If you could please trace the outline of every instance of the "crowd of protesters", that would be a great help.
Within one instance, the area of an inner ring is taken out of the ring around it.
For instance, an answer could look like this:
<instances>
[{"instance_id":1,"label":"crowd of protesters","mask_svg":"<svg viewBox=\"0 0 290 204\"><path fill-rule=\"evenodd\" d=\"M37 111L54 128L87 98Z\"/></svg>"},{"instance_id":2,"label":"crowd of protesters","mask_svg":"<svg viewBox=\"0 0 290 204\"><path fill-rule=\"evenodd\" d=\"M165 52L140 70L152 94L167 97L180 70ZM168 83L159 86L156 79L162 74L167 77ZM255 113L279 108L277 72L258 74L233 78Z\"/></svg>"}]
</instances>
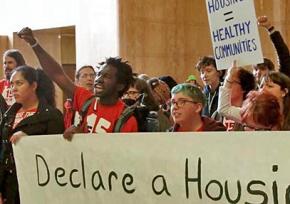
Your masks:
<instances>
[{"instance_id":1,"label":"crowd of protesters","mask_svg":"<svg viewBox=\"0 0 290 204\"><path fill-rule=\"evenodd\" d=\"M236 62L226 71L217 69L214 57L210 56L204 56L196 63L196 68L204 85L199 85L196 75L189 75L185 81L179 84L170 76L150 77L144 73L136 74L128 63L120 58L107 58L104 62L100 62L96 69L89 65L83 66L77 70L74 82L66 75L62 67L43 48L34 36L32 30L24 27L17 35L29 44L40 62L42 69L35 69L26 65L24 58L18 50L12 49L5 52L3 56L5 79L0 81L0 121L1 131L0 164L0 190L1 196L0 203L15 204L19 203L18 187L15 167L11 143L15 143L24 136L33 135L63 134L65 139L71 140L75 133L145 132L169 132L222 131L275 130L290 130L290 57L289 50L281 35L270 22L266 16L258 17L258 24L267 30L277 52L279 67L275 69L273 61L264 57L264 63L253 65L252 70L236 66ZM68 98L64 105L65 109L63 114L55 107L55 91L53 82L57 83Z\"/></svg>"}]
</instances>

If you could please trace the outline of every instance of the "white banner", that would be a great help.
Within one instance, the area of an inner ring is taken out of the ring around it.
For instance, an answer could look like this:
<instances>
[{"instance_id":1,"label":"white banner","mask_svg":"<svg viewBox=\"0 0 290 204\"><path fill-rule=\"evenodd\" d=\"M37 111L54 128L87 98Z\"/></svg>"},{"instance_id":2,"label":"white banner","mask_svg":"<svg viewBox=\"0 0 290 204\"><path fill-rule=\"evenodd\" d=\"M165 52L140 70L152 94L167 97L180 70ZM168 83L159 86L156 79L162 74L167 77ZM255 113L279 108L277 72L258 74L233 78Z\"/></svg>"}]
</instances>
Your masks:
<instances>
[{"instance_id":1,"label":"white banner","mask_svg":"<svg viewBox=\"0 0 290 204\"><path fill-rule=\"evenodd\" d=\"M242 66L260 63L263 63L263 58L256 18L254 4L253 0L205 0L207 9L210 28L213 51L216 61L218 69L227 69L232 65L233 60L237 60L237 65Z\"/></svg>"},{"instance_id":2,"label":"white banner","mask_svg":"<svg viewBox=\"0 0 290 204\"><path fill-rule=\"evenodd\" d=\"M75 136L71 142L65 141L60 135L54 136L29 136L22 139L14 148L21 199L21 204L94 204L118 204L122 203L131 204L166 204L189 203L208 204L219 203L223 204L234 203L268 203L275 204L290 203L290 132L249 132L189 133L112 134L102 135L83 135Z\"/></svg>"}]
</instances>

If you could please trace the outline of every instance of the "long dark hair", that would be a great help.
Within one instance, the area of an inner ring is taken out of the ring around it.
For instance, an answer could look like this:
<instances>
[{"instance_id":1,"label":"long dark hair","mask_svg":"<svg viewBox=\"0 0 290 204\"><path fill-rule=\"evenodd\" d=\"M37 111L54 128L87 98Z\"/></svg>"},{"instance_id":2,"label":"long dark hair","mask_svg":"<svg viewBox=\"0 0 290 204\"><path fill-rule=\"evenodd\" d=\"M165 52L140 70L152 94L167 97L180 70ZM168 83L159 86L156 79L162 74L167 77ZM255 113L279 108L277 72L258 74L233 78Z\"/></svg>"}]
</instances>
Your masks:
<instances>
[{"instance_id":1,"label":"long dark hair","mask_svg":"<svg viewBox=\"0 0 290 204\"><path fill-rule=\"evenodd\" d=\"M290 130L290 90L290 78L286 75L280 72L272 71L267 75L265 80L269 79L274 83L279 85L281 89L285 91L285 95L283 98L283 114L284 118L282 128L282 130Z\"/></svg>"},{"instance_id":2,"label":"long dark hair","mask_svg":"<svg viewBox=\"0 0 290 204\"><path fill-rule=\"evenodd\" d=\"M242 90L243 90L243 100L245 100L247 95L250 91L254 90L256 85L255 80L255 78L253 74L247 70L243 68L242 68L238 70L238 76Z\"/></svg>"},{"instance_id":3,"label":"long dark hair","mask_svg":"<svg viewBox=\"0 0 290 204\"><path fill-rule=\"evenodd\" d=\"M15 49L8 49L10 50L6 50L3 55L3 57L7 57L6 56L13 58L16 61L17 65L17 66L21 66L26 64L23 56L20 52L19 50Z\"/></svg>"},{"instance_id":4,"label":"long dark hair","mask_svg":"<svg viewBox=\"0 0 290 204\"><path fill-rule=\"evenodd\" d=\"M35 69L29 66L25 65L23 66L18 67L13 71L16 72L20 72L24 78L24 79L28 81L29 84L32 84L33 82L37 82L36 94L38 98L41 103L46 103L53 107L57 106L56 105L55 100L55 88L52 81L51 80L41 69Z\"/></svg>"}]
</instances>

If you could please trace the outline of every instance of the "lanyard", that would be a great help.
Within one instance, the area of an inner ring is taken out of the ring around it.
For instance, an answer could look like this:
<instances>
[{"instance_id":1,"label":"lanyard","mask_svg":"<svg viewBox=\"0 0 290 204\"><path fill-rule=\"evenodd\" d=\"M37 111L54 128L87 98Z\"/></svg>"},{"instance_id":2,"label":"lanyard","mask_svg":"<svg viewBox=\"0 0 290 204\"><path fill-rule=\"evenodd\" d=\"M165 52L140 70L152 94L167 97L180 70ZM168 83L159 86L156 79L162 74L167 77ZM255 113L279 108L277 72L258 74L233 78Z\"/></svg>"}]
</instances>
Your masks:
<instances>
[{"instance_id":1,"label":"lanyard","mask_svg":"<svg viewBox=\"0 0 290 204\"><path fill-rule=\"evenodd\" d=\"M211 117L211 108L215 97L217 93L217 89L216 89L211 99L211 92L209 92L208 108L208 112Z\"/></svg>"}]
</instances>

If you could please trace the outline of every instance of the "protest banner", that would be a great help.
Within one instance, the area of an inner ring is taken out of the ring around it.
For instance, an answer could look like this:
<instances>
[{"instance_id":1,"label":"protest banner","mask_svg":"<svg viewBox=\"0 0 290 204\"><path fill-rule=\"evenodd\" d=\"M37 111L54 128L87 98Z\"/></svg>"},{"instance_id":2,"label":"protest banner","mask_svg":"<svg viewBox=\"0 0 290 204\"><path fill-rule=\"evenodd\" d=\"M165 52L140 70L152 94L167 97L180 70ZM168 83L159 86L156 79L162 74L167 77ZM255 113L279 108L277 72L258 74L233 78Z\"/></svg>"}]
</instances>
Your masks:
<instances>
[{"instance_id":1,"label":"protest banner","mask_svg":"<svg viewBox=\"0 0 290 204\"><path fill-rule=\"evenodd\" d=\"M71 142L65 141L61 135L51 136L29 136L22 139L17 145L13 146L20 190L21 204L39 203L44 204L74 204L85 203L112 204L116 203L137 204L151 203L158 204L194 203L203 204L222 203L270 203L274 204L283 203L290 204L290 162L289 158L290 132L240 132L162 133L110 134L102 135L90 134L75 136Z\"/></svg>"},{"instance_id":2,"label":"protest banner","mask_svg":"<svg viewBox=\"0 0 290 204\"><path fill-rule=\"evenodd\" d=\"M232 64L233 60L237 60L237 65L242 66L261 63L263 62L263 58L256 18L254 4L253 0L205 0L207 9L212 43L214 56L215 57L218 69L228 69Z\"/></svg>"}]
</instances>

